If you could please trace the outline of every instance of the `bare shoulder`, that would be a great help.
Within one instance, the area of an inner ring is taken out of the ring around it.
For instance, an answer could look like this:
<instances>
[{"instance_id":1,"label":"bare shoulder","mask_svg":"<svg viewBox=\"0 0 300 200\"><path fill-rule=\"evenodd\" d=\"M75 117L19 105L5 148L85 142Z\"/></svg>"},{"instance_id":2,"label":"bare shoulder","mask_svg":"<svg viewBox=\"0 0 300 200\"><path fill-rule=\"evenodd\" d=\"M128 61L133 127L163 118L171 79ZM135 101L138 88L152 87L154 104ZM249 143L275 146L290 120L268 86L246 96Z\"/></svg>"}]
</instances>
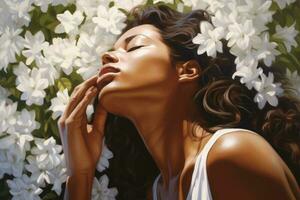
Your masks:
<instances>
[{"instance_id":1,"label":"bare shoulder","mask_svg":"<svg viewBox=\"0 0 300 200\"><path fill-rule=\"evenodd\" d=\"M210 157L209 161L213 161L214 162L220 160L231 160L231 162L238 162L240 164L249 164L249 162L255 161L259 163L263 162L265 164L270 164L275 167L275 166L280 167L280 163L278 162L280 158L276 152L268 142L264 138L257 134L252 133L248 131L234 131L221 136L212 147L210 151ZM259 167L256 164L255 168Z\"/></svg>"},{"instance_id":2,"label":"bare shoulder","mask_svg":"<svg viewBox=\"0 0 300 200\"><path fill-rule=\"evenodd\" d=\"M221 136L212 147L208 155L207 164L207 172L212 195L214 199L267 199L295 199L291 190L284 171L281 158L267 141L259 135L246 131L235 131Z\"/></svg>"}]
</instances>

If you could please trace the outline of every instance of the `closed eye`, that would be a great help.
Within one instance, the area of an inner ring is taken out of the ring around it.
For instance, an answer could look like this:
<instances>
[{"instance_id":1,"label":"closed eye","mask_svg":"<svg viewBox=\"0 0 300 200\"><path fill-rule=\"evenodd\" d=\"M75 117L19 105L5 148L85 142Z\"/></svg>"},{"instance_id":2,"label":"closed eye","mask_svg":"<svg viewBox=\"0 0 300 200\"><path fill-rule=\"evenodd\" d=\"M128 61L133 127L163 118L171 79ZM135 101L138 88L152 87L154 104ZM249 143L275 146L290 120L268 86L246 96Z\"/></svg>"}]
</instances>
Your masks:
<instances>
[{"instance_id":1,"label":"closed eye","mask_svg":"<svg viewBox=\"0 0 300 200\"><path fill-rule=\"evenodd\" d=\"M133 51L139 48L145 46L143 45L138 45L140 46L136 46L131 48L126 51L128 52Z\"/></svg>"}]
</instances>

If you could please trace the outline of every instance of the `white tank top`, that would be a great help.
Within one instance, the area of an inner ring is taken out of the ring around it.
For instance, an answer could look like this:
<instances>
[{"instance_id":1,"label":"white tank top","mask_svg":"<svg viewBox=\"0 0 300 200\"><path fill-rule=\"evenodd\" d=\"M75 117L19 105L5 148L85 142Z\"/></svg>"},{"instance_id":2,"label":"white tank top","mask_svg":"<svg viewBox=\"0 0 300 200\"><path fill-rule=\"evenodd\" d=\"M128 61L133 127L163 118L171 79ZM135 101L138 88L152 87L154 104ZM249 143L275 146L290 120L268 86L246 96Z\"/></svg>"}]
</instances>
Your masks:
<instances>
[{"instance_id":1,"label":"white tank top","mask_svg":"<svg viewBox=\"0 0 300 200\"><path fill-rule=\"evenodd\" d=\"M257 134L254 132L246 129L236 128L227 128L225 129L221 129L215 132L208 141L205 145L202 150L197 156L192 176L192 178L188 195L186 200L212 200L212 196L210 190L207 174L206 165L207 156L209 151L218 138L227 133L241 130L246 131ZM157 200L157 183L161 175L160 173L155 180L153 184L152 193L153 191L153 200Z\"/></svg>"}]
</instances>

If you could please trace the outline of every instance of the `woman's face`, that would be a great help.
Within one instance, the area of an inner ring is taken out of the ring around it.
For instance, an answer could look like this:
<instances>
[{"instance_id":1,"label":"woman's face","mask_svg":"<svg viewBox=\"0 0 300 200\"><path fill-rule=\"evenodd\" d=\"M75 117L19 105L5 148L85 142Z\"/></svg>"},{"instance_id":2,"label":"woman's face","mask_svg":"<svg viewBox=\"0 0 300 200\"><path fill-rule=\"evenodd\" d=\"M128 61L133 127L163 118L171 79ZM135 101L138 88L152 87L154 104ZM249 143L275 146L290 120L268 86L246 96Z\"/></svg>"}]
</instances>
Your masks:
<instances>
[{"instance_id":1,"label":"woman's face","mask_svg":"<svg viewBox=\"0 0 300 200\"><path fill-rule=\"evenodd\" d=\"M171 64L168 47L164 44L157 28L148 24L133 27L118 38L114 46L112 51L104 53L102 57L103 67L108 66L117 67L120 71L117 73L112 73L104 75L109 82L103 88L99 93L98 97L104 107L110 112L117 114L122 107L130 104L139 103L136 101L156 100L167 97L176 86L178 78L175 68ZM98 73L98 84L102 78Z\"/></svg>"}]
</instances>

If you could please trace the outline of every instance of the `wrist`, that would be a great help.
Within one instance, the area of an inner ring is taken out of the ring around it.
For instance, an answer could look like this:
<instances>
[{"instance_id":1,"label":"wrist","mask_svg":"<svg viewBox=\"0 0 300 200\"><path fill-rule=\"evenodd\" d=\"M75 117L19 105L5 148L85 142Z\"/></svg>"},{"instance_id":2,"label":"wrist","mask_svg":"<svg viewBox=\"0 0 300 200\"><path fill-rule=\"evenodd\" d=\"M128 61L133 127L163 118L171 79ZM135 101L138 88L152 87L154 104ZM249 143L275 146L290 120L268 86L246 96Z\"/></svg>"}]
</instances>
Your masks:
<instances>
[{"instance_id":1,"label":"wrist","mask_svg":"<svg viewBox=\"0 0 300 200\"><path fill-rule=\"evenodd\" d=\"M72 167L74 168L68 168L67 171L68 176L91 176L95 174L96 166L97 165L93 164L88 167L82 168L78 168Z\"/></svg>"},{"instance_id":2,"label":"wrist","mask_svg":"<svg viewBox=\"0 0 300 200\"><path fill-rule=\"evenodd\" d=\"M68 199L76 200L87 199L91 199L92 188L94 175L94 171L84 172L80 171L82 172L77 172L67 177L66 187L66 191L68 195Z\"/></svg>"}]
</instances>

